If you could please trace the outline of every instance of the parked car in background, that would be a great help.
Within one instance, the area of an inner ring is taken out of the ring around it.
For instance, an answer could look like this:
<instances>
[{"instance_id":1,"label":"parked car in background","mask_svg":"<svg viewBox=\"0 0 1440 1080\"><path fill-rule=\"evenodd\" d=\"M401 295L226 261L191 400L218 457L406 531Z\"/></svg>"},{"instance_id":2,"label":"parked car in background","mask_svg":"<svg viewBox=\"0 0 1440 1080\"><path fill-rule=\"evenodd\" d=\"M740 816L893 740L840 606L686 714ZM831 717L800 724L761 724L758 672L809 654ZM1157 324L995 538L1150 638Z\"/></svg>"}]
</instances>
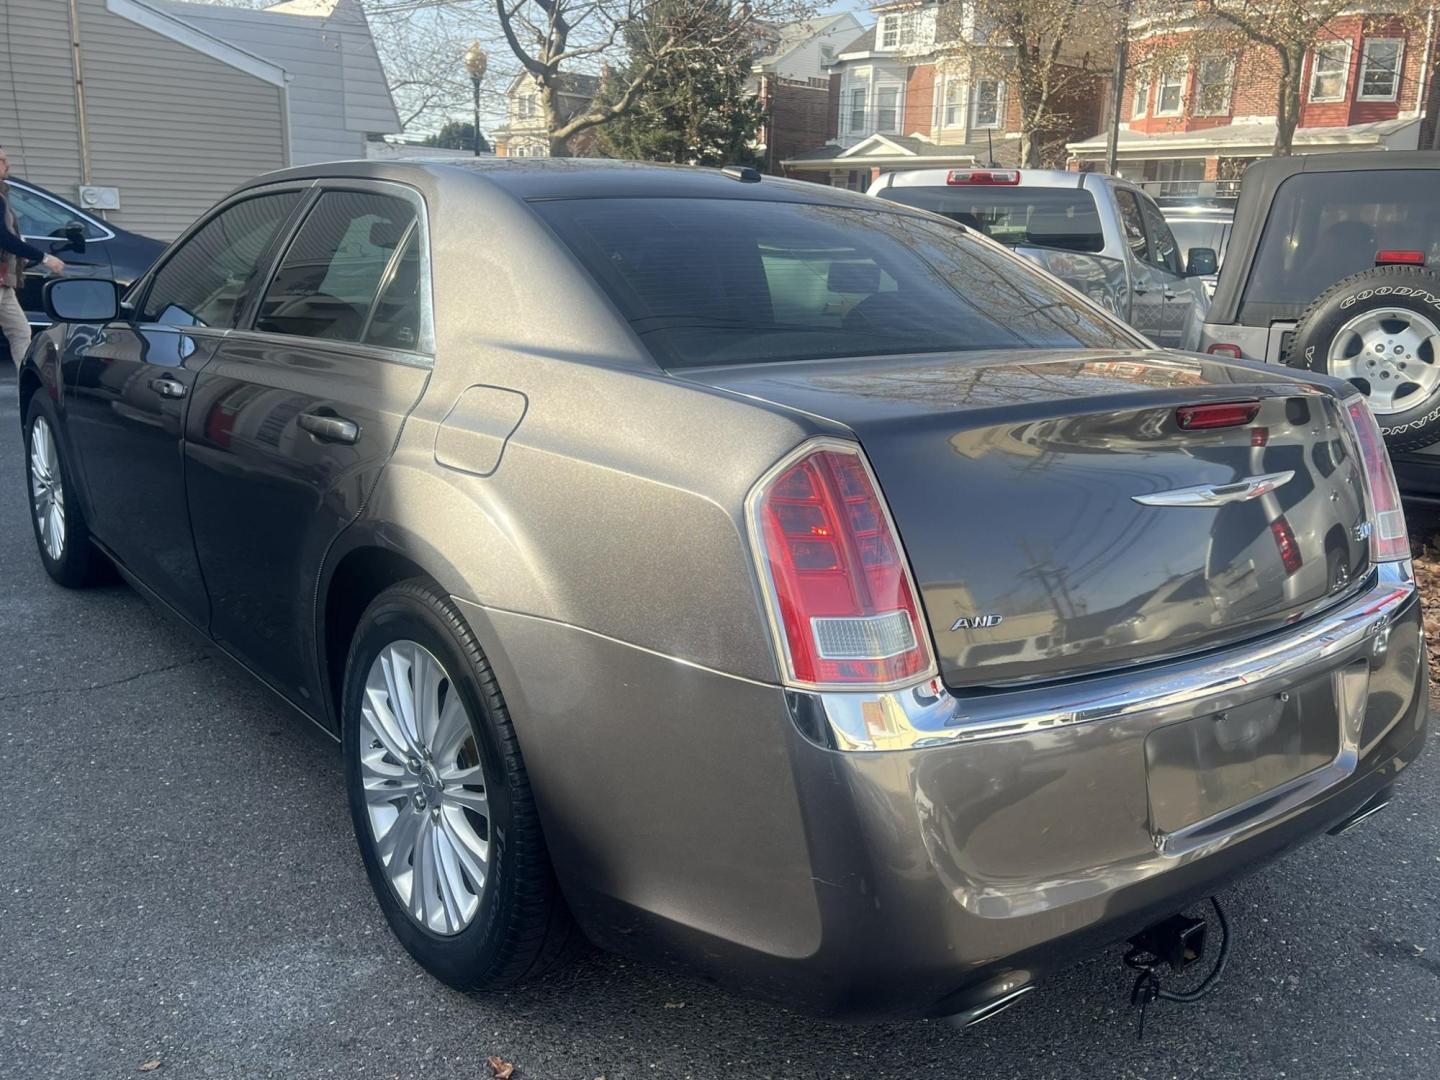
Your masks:
<instances>
[{"instance_id":1,"label":"parked car in background","mask_svg":"<svg viewBox=\"0 0 1440 1080\"><path fill-rule=\"evenodd\" d=\"M164 249L166 244L112 225L26 180L9 179L9 202L17 216L24 239L66 262L66 277L96 277L114 280L126 285L145 272ZM42 286L48 275L37 265L26 270L19 298L33 329L37 331L49 324L42 303ZM9 347L0 335L0 361L9 360Z\"/></svg>"},{"instance_id":2,"label":"parked car in background","mask_svg":"<svg viewBox=\"0 0 1440 1080\"><path fill-rule=\"evenodd\" d=\"M1380 424L1407 502L1440 506L1440 398L1440 198L1440 152L1364 152L1265 159L1249 167L1243 177L1230 248L1205 330L1204 347L1211 353L1281 363L1345 379L1365 395Z\"/></svg>"},{"instance_id":3,"label":"parked car in background","mask_svg":"<svg viewBox=\"0 0 1440 1080\"><path fill-rule=\"evenodd\" d=\"M1424 741L1426 657L1408 547L1382 445L1362 398L1336 379L1151 349L1138 333L1000 246L932 215L823 186L727 171L532 158L523 162L319 164L258 177L207 214L125 296L103 280L50 283L52 317L20 373L27 473L39 559L59 584L82 586L104 561L340 739L356 838L377 899L394 932L425 969L458 988L504 987L562 957L574 923L603 946L689 964L729 986L821 1014L980 1018L1015 1001L1046 974L1157 922L1310 837L1375 809ZM205 782L226 797L225 769Z\"/></svg>"},{"instance_id":4,"label":"parked car in background","mask_svg":"<svg viewBox=\"0 0 1440 1080\"><path fill-rule=\"evenodd\" d=\"M1216 257L1216 273L1202 277L1208 295L1212 298L1218 281L1219 268L1223 265L1234 221L1234 200L1187 198L1170 196L1157 198L1157 202L1182 251L1182 259L1188 266L1190 250L1198 248L1213 251Z\"/></svg>"},{"instance_id":5,"label":"parked car in background","mask_svg":"<svg viewBox=\"0 0 1440 1080\"><path fill-rule=\"evenodd\" d=\"M1162 347L1197 349L1209 299L1202 280L1214 271L1213 252L1197 251L1192 262L1183 262L1179 245L1157 204L1136 185L1104 174L1047 170L974 168L900 171L883 175L869 188L869 195L939 213L978 231L1035 262L1126 321Z\"/></svg>"}]
</instances>

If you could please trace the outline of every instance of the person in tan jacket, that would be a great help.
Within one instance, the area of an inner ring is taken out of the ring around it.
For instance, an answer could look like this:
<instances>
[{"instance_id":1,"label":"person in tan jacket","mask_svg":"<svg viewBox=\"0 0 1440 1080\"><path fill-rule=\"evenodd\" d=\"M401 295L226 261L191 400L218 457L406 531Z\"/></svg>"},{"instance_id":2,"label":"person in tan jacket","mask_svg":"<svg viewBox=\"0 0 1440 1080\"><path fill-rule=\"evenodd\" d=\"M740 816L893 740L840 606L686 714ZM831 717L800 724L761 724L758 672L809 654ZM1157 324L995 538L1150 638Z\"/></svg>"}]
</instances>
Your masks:
<instances>
[{"instance_id":1,"label":"person in tan jacket","mask_svg":"<svg viewBox=\"0 0 1440 1080\"><path fill-rule=\"evenodd\" d=\"M29 347L31 335L28 320L18 298L24 266L29 262L40 262L55 275L61 273L65 266L62 260L31 245L22 238L18 219L10 205L8 188L9 164L4 148L0 146L0 331L8 342L12 359L17 371Z\"/></svg>"}]
</instances>

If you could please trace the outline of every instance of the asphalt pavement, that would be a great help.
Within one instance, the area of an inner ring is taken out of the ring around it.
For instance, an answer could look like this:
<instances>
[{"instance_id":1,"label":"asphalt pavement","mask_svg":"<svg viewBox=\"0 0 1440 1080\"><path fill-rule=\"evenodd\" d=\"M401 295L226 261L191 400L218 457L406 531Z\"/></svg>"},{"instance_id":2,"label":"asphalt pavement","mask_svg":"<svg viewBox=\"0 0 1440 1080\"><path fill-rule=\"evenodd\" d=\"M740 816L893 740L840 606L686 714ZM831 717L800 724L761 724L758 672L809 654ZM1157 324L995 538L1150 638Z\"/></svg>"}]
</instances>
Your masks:
<instances>
[{"instance_id":1,"label":"asphalt pavement","mask_svg":"<svg viewBox=\"0 0 1440 1080\"><path fill-rule=\"evenodd\" d=\"M1155 1005L1140 1044L1118 948L1046 983L1015 1008L966 1032L933 1021L865 1027L817 1021L731 996L682 975L597 952L546 984L494 996L461 996L426 977L393 940L371 896L351 834L335 744L122 585L71 593L49 582L37 557L27 516L13 382L0 373L0 852L0 1069L17 1078L403 1078L485 1080L491 1054L516 1065L516 1080L739 1078L1301 1078L1440 1077L1440 743L1408 773L1391 808L1341 839L1321 838L1223 894L1236 931L1230 967L1216 994L1195 1006Z\"/></svg>"}]
</instances>

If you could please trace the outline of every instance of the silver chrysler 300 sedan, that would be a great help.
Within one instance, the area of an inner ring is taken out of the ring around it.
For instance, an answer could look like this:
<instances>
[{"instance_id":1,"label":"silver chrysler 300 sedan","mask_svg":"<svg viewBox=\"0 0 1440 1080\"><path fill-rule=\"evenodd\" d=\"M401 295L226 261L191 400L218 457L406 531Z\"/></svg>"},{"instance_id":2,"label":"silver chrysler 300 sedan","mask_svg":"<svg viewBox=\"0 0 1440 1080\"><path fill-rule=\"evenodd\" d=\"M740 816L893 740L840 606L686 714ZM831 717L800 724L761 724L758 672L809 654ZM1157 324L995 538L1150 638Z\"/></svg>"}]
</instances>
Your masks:
<instances>
[{"instance_id":1,"label":"silver chrysler 300 sedan","mask_svg":"<svg viewBox=\"0 0 1440 1080\"><path fill-rule=\"evenodd\" d=\"M358 843L386 919L420 964L453 986L499 987L546 968L578 929L609 948L680 961L732 986L820 1014L975 1016L1088 950L1135 934L1306 838L1370 812L1421 748L1426 714L1422 626L1393 479L1372 417L1347 384L1242 363L1160 351L1080 296L966 227L906 207L750 172L560 162L328 164L261 176L218 204L125 293L91 280L50 285L51 318L22 369L22 410L38 552L52 578L75 587L110 565L341 740Z\"/></svg>"}]
</instances>

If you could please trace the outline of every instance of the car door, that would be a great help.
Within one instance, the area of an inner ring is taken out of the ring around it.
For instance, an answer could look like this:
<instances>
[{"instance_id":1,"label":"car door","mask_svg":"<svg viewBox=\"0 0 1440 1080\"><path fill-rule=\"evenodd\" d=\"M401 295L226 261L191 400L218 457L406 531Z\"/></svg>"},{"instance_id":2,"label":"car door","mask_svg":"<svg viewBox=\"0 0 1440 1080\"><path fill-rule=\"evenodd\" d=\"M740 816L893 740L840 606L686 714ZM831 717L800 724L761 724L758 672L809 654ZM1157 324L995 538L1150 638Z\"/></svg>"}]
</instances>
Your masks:
<instances>
[{"instance_id":1,"label":"car door","mask_svg":"<svg viewBox=\"0 0 1440 1080\"><path fill-rule=\"evenodd\" d=\"M55 255L66 263L66 276L111 278L113 273L108 244L115 234L95 220L62 202L19 181L10 181L8 200L17 217L23 238L44 252ZM49 275L39 264L27 267L18 298L32 325L41 326L49 324L43 313L42 286Z\"/></svg>"},{"instance_id":2,"label":"car door","mask_svg":"<svg viewBox=\"0 0 1440 1080\"><path fill-rule=\"evenodd\" d=\"M320 692L313 650L313 605L319 571L327 549L364 506L428 377L432 356L424 205L412 189L383 182L356 181L316 191L260 296L199 377L186 430L187 490L196 547L212 604L210 626L213 637L298 705L313 707Z\"/></svg>"},{"instance_id":3,"label":"car door","mask_svg":"<svg viewBox=\"0 0 1440 1080\"><path fill-rule=\"evenodd\" d=\"M182 437L197 374L214 357L284 225L301 203L303 191L290 190L250 196L227 204L195 228L133 293L140 298L130 319L105 325L91 341L70 350L65 362L67 429L79 458L89 497L92 531L125 567L188 620L203 628L208 622L208 602L192 540L183 470Z\"/></svg>"},{"instance_id":4,"label":"car door","mask_svg":"<svg viewBox=\"0 0 1440 1080\"><path fill-rule=\"evenodd\" d=\"M1162 328L1156 342L1170 348L1198 348L1199 333L1208 305L1201 280L1186 277L1179 244L1157 204L1147 194L1139 193L1138 198L1148 239L1153 269L1161 290L1162 304Z\"/></svg>"},{"instance_id":5,"label":"car door","mask_svg":"<svg viewBox=\"0 0 1440 1080\"><path fill-rule=\"evenodd\" d=\"M1145 226L1138 193L1126 187L1115 187L1114 192L1126 248L1131 297L1130 324L1156 343L1164 345L1164 287L1156 268Z\"/></svg>"}]
</instances>

